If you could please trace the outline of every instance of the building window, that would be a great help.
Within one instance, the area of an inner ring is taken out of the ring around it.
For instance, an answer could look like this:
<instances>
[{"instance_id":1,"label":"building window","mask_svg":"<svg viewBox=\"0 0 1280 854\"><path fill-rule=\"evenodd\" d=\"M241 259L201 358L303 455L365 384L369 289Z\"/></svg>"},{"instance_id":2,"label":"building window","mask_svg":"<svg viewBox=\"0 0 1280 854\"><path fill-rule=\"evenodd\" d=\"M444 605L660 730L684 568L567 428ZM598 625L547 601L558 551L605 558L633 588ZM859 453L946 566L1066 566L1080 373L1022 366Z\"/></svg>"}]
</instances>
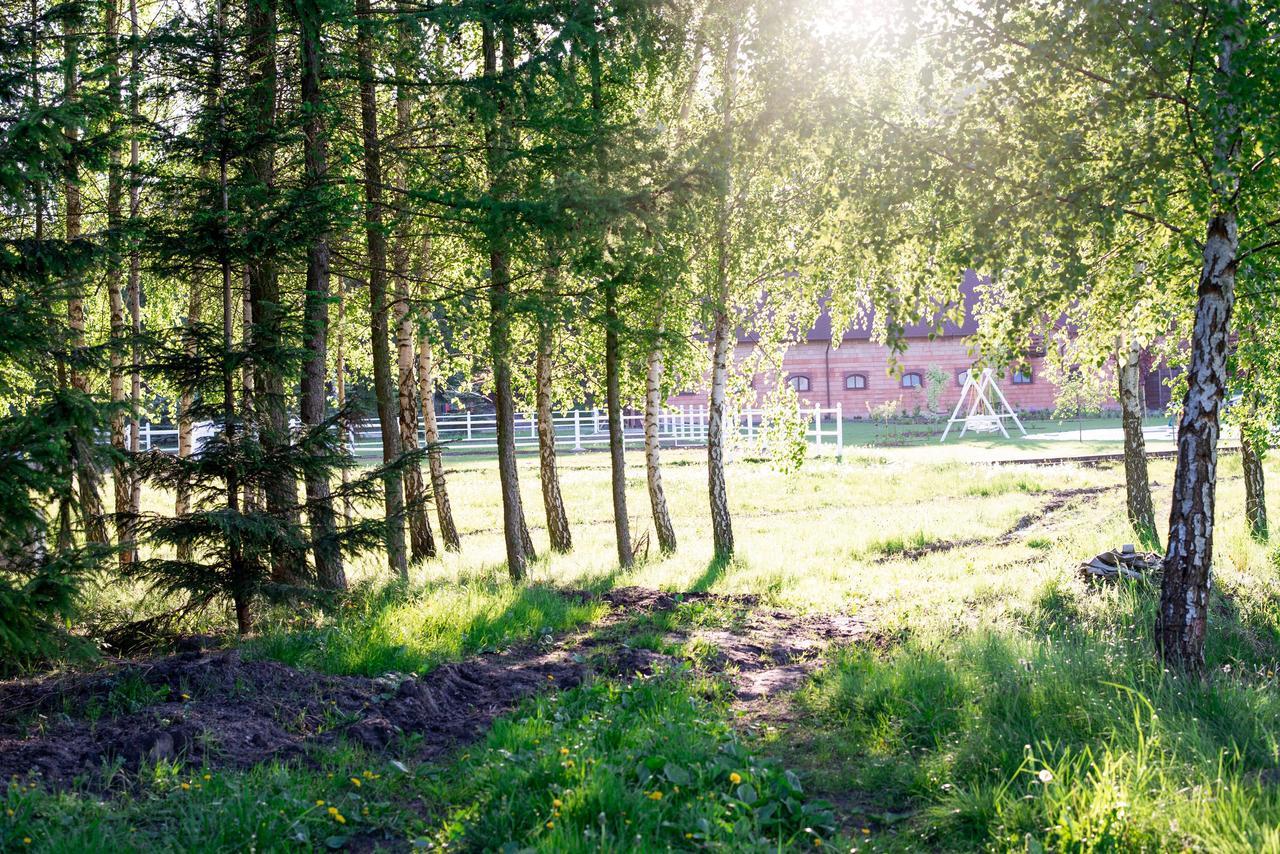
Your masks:
<instances>
[{"instance_id":1,"label":"building window","mask_svg":"<svg viewBox=\"0 0 1280 854\"><path fill-rule=\"evenodd\" d=\"M901 384L903 388L920 388L923 384L921 374L916 372L909 372L902 376Z\"/></svg>"},{"instance_id":2,"label":"building window","mask_svg":"<svg viewBox=\"0 0 1280 854\"><path fill-rule=\"evenodd\" d=\"M969 370L965 369L957 372L956 377L956 384L961 387L965 384L969 376Z\"/></svg>"},{"instance_id":3,"label":"building window","mask_svg":"<svg viewBox=\"0 0 1280 854\"><path fill-rule=\"evenodd\" d=\"M806 392L810 390L811 386L809 378L803 375L793 375L788 380L789 385L797 392Z\"/></svg>"},{"instance_id":4,"label":"building window","mask_svg":"<svg viewBox=\"0 0 1280 854\"><path fill-rule=\"evenodd\" d=\"M1029 369L1015 371L1012 376L1012 384L1031 384L1033 381L1032 371Z\"/></svg>"},{"instance_id":5,"label":"building window","mask_svg":"<svg viewBox=\"0 0 1280 854\"><path fill-rule=\"evenodd\" d=\"M845 388L849 390L863 390L867 388L867 378L865 374L850 374L845 377Z\"/></svg>"}]
</instances>

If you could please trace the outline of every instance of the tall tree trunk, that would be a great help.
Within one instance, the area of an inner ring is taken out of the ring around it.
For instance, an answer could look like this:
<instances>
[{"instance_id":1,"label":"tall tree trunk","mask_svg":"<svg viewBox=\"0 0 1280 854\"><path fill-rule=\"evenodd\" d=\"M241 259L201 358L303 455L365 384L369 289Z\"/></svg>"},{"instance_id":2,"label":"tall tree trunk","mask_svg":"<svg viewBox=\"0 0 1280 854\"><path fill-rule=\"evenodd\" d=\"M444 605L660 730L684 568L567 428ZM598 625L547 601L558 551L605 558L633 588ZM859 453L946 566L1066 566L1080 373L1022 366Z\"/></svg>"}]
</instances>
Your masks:
<instances>
[{"instance_id":1,"label":"tall tree trunk","mask_svg":"<svg viewBox=\"0 0 1280 854\"><path fill-rule=\"evenodd\" d=\"M1128 517L1133 529L1144 541L1158 543L1150 488L1143 430L1143 419L1139 357L1142 351L1136 340L1131 340L1126 347L1119 341L1117 349L1117 370L1124 442L1124 458Z\"/></svg>"},{"instance_id":2,"label":"tall tree trunk","mask_svg":"<svg viewBox=\"0 0 1280 854\"><path fill-rule=\"evenodd\" d=\"M708 474L714 555L721 560L731 557L734 551L734 542L725 477L725 419L728 373L732 347L729 318L730 302L730 226L732 186L732 172L731 143L736 85L739 38L736 25L731 24L725 58L725 88L722 111L722 167L725 171L717 215L717 233L716 238L717 270L716 291L713 297L713 348L712 377L708 410Z\"/></svg>"},{"instance_id":3,"label":"tall tree trunk","mask_svg":"<svg viewBox=\"0 0 1280 854\"><path fill-rule=\"evenodd\" d=\"M130 398L132 411L129 428L130 451L134 454L140 453L140 425L142 413L141 354L141 257L136 238L131 235L127 292L132 336L130 348ZM128 0L131 38L129 85L130 144L129 179L129 219L132 227L137 223L140 215L140 145L138 135L138 127L141 121L141 89L142 77L137 0ZM141 510L142 478L131 469L130 473L130 511L136 519ZM132 548L131 560L137 560L136 548ZM134 533L130 527L130 542Z\"/></svg>"},{"instance_id":4,"label":"tall tree trunk","mask_svg":"<svg viewBox=\"0 0 1280 854\"><path fill-rule=\"evenodd\" d=\"M335 350L335 387L336 403L339 410L345 413L347 404L346 391L345 340L345 294L347 290L345 277L340 279L338 298L338 326ZM349 483L349 475L345 466L341 472L341 481L343 488L343 512L345 524L350 525L353 520L353 512L351 498L346 489ZM348 441L350 435L347 426L342 424L343 440Z\"/></svg>"},{"instance_id":5,"label":"tall tree trunk","mask_svg":"<svg viewBox=\"0 0 1280 854\"><path fill-rule=\"evenodd\" d=\"M609 281L605 288L606 336L605 346L606 378L606 402L608 419L611 472L611 488L616 544L619 562L622 567L630 567L634 559L631 544L626 499L626 471L624 437L624 425L622 419L620 388L620 347L618 337L619 319L617 305L617 282Z\"/></svg>"},{"instance_id":6,"label":"tall tree trunk","mask_svg":"<svg viewBox=\"0 0 1280 854\"><path fill-rule=\"evenodd\" d=\"M416 408L415 357L415 338L410 307L409 266L411 222L407 212L397 218L393 248L394 310L396 325L398 376L398 418L402 453L412 453L418 450L418 421ZM420 464L416 460L404 468L404 492L413 560L422 560L436 556L436 547L430 521L428 504L429 498ZM411 35L406 18L410 13L406 3L398 0L396 7L400 19L397 36L398 41L396 103L396 136L402 146L408 145L412 131L412 97L407 81L410 77ZM393 178L398 204L407 207L408 172L407 157L402 148L394 157Z\"/></svg>"},{"instance_id":7,"label":"tall tree trunk","mask_svg":"<svg viewBox=\"0 0 1280 854\"><path fill-rule=\"evenodd\" d=\"M317 429L324 423L326 415L327 342L329 326L330 257L329 231L327 226L316 233L308 249L304 314L304 342L308 355L302 369L300 395L301 421L309 430ZM328 180L327 151L327 131L323 118L321 87L323 64L323 13L317 0L294 0L300 31L301 63L301 97L306 117L304 128L305 172L308 185L314 192L322 192ZM307 514L310 522L317 582L323 589L344 590L347 586L341 552L335 539L337 533L328 474L317 470L306 475ZM313 453L322 456L326 453L321 446Z\"/></svg>"},{"instance_id":8,"label":"tall tree trunk","mask_svg":"<svg viewBox=\"0 0 1280 854\"><path fill-rule=\"evenodd\" d=\"M432 484L433 499L436 506L444 548L454 551L460 550L460 537L453 518L442 455L434 401L434 364L430 342L425 333L419 337L417 357L417 373L419 404L423 414L424 438L427 445L427 455Z\"/></svg>"},{"instance_id":9,"label":"tall tree trunk","mask_svg":"<svg viewBox=\"0 0 1280 854\"><path fill-rule=\"evenodd\" d=\"M76 477L86 539L95 543L108 542L99 489L99 474L91 454L78 455ZM63 129L70 152L66 160L64 188L64 206L65 238L68 243L75 243L82 238L82 208L78 157L79 129L73 122ZM85 319L83 299L84 281L78 277L73 283L67 302L67 317L70 334L70 345L74 355L70 364L70 386L80 392L88 395L88 379L79 365L79 354L85 347ZM64 102L73 105L79 98L79 63L80 37L77 23L72 16L64 24ZM70 13L73 17L79 10L74 8Z\"/></svg>"},{"instance_id":10,"label":"tall tree trunk","mask_svg":"<svg viewBox=\"0 0 1280 854\"><path fill-rule=\"evenodd\" d=\"M257 430L258 420L257 414L258 398L255 373L251 364L247 360L242 363L241 378L241 393L242 399L240 416L241 428L247 438ZM251 333L254 318L247 273L242 276L241 305L241 351L248 352L251 348ZM246 513L258 512L263 503L256 487L252 481L243 483L244 507Z\"/></svg>"},{"instance_id":11,"label":"tall tree trunk","mask_svg":"<svg viewBox=\"0 0 1280 854\"><path fill-rule=\"evenodd\" d=\"M605 301L605 344L606 406L608 423L611 475L611 491L616 545L620 567L630 567L634 560L630 536L626 497L625 439L621 408L620 381L620 349L618 333L621 322L618 311L617 300L618 281L613 275L603 282ZM603 123L602 80L599 37L591 43L589 56L591 88L591 105L596 138L598 179L603 183L606 177L603 159Z\"/></svg>"},{"instance_id":12,"label":"tall tree trunk","mask_svg":"<svg viewBox=\"0 0 1280 854\"><path fill-rule=\"evenodd\" d=\"M493 222L489 224L489 262L491 277L489 289L489 340L493 374L499 475L503 506L503 524L509 575L513 581L522 581L526 575L527 562L533 555L520 494L514 432L514 407L510 361L510 317L511 285L505 233L505 215L495 213ZM497 96L495 115L485 126L486 155L491 195L498 204L505 198L506 118L505 94ZM491 80L497 76L497 45L492 23L484 22L482 30L482 43L484 75ZM504 71L513 61L509 50L503 50Z\"/></svg>"},{"instance_id":13,"label":"tall tree trunk","mask_svg":"<svg viewBox=\"0 0 1280 854\"><path fill-rule=\"evenodd\" d=\"M1230 320L1235 298L1235 276L1238 260L1237 208L1239 126L1234 104L1236 76L1233 59L1242 35L1238 2L1233 0L1226 14L1231 18L1221 30L1218 65L1211 203L1215 208L1206 230L1186 394L1178 435L1178 453L1159 611L1154 625L1157 647L1164 660L1173 667L1195 675L1203 674L1208 598L1211 582L1218 440L1220 431L1220 412L1226 388Z\"/></svg>"},{"instance_id":14,"label":"tall tree trunk","mask_svg":"<svg viewBox=\"0 0 1280 854\"><path fill-rule=\"evenodd\" d=\"M235 299L233 294L230 246L228 178L228 145L224 113L220 108L218 112L219 168L220 269L222 290L223 352L222 364L224 429L228 445L235 445L237 431L233 364ZM238 537L233 536L228 539L229 554L230 585L239 634L243 635L252 630L251 590L249 569ZM224 86L223 74L225 46L225 0L215 0L215 11L217 35L214 50L212 90L221 102ZM227 508L233 517L240 513L240 486L236 468L228 467L226 482Z\"/></svg>"},{"instance_id":15,"label":"tall tree trunk","mask_svg":"<svg viewBox=\"0 0 1280 854\"><path fill-rule=\"evenodd\" d=\"M572 536L561 492L557 464L555 427L552 400L553 369L552 364L554 332L552 323L544 319L539 322L539 335L536 362L536 402L539 451L540 479L551 549L563 553L572 550Z\"/></svg>"},{"instance_id":16,"label":"tall tree trunk","mask_svg":"<svg viewBox=\"0 0 1280 854\"><path fill-rule=\"evenodd\" d=\"M268 455L286 448L290 442L284 373L277 354L283 343L283 308L277 267L271 254L263 250L246 268L253 317L252 344L259 440ZM262 139L250 158L249 171L263 199L272 193L276 184L275 165L278 75L276 60L277 0L246 0L247 46L250 129ZM266 510L272 515L296 521L298 516L298 485L292 470L286 467L264 485ZM272 548L272 577L278 583L297 583L305 573L305 558L291 547Z\"/></svg>"},{"instance_id":17,"label":"tall tree trunk","mask_svg":"<svg viewBox=\"0 0 1280 854\"><path fill-rule=\"evenodd\" d=\"M655 337L648 356L644 421L646 474L652 514L660 550L664 553L674 553L677 548L677 539L670 516L662 481L660 457L659 419L662 408L661 387L664 363L663 336L664 332L663 307L660 302L655 327Z\"/></svg>"},{"instance_id":18,"label":"tall tree trunk","mask_svg":"<svg viewBox=\"0 0 1280 854\"><path fill-rule=\"evenodd\" d=\"M126 342L125 297L123 290L123 261L121 253L123 214L123 167L121 147L122 115L123 110L120 38L121 0L110 0L106 7L105 31L109 57L107 91L110 107L110 145L106 205L108 236L106 283L109 299L110 321L109 385L112 410L110 426L110 441L117 455L113 470L116 537L120 546L119 563L125 569L133 560L131 510L131 478L127 461L124 360Z\"/></svg>"},{"instance_id":19,"label":"tall tree trunk","mask_svg":"<svg viewBox=\"0 0 1280 854\"><path fill-rule=\"evenodd\" d=\"M1245 485L1245 515L1250 535L1256 539L1265 541L1269 536L1265 496L1265 486L1263 466L1263 454L1256 443L1258 439L1241 430L1241 447L1243 474Z\"/></svg>"},{"instance_id":20,"label":"tall tree trunk","mask_svg":"<svg viewBox=\"0 0 1280 854\"><path fill-rule=\"evenodd\" d=\"M190 412L194 402L193 390L183 388L178 403L178 456L182 459L188 458L194 451L193 432L193 421ZM202 309L199 285L193 283L190 290L187 320L187 336L184 342L184 353L189 359L197 355L198 341L195 329L200 322ZM175 489L175 516L182 516L190 512L190 486L184 476L177 483ZM178 560L187 561L192 560L193 552L190 542L185 540L177 548Z\"/></svg>"},{"instance_id":21,"label":"tall tree trunk","mask_svg":"<svg viewBox=\"0 0 1280 854\"><path fill-rule=\"evenodd\" d=\"M400 441L395 387L391 373L386 283L387 263L382 192L383 178L377 120L376 82L372 49L374 23L369 0L357 0L357 61L360 91L364 169L364 183L374 385L382 443L384 464L391 465L400 455ZM389 567L402 580L408 580L404 527L404 504L403 479L399 468L387 469L383 478L386 527L385 540Z\"/></svg>"}]
</instances>

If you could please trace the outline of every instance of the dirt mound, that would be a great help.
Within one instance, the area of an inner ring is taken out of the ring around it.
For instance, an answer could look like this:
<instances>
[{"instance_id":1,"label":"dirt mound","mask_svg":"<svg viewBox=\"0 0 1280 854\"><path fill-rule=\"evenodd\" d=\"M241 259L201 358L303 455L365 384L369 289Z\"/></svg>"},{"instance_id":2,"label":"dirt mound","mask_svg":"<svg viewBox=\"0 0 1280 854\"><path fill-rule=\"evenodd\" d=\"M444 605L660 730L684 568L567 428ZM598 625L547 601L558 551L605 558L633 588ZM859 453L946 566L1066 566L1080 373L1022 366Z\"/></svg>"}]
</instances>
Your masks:
<instances>
[{"instance_id":1,"label":"dirt mound","mask_svg":"<svg viewBox=\"0 0 1280 854\"><path fill-rule=\"evenodd\" d=\"M818 662L818 652L831 641L852 639L863 633L861 624L842 617L801 617L778 611L751 611L757 600L750 596L723 597L705 593L675 594L629 586L600 596L613 607L601 622L549 644L532 644L443 666L422 677L394 675L377 678L324 675L269 661L244 660L237 650L193 652L126 663L108 671L0 685L0 779L31 776L56 789L80 779L95 789L125 784L129 774L108 779L103 768L131 771L153 761L182 761L198 765L239 767L303 754L307 748L344 737L377 751L395 745L403 734L413 733L419 756L429 757L481 736L497 718L528 697L545 690L578 686L595 662L606 661L608 671L631 676L677 662L675 658L625 644L628 618L675 608L680 602L719 600L744 610L733 630L693 631L683 638L698 637L716 652L696 666L716 672L729 672L746 702L794 687Z\"/></svg>"}]
</instances>

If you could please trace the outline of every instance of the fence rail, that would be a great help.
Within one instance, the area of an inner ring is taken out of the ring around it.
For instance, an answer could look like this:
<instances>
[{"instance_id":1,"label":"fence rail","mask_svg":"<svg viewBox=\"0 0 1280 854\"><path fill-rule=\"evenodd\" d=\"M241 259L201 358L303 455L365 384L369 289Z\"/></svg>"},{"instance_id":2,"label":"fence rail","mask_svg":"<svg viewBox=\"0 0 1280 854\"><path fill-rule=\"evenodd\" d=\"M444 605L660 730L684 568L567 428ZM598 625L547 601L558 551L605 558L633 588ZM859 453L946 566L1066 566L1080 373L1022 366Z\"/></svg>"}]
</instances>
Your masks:
<instances>
[{"instance_id":1,"label":"fence rail","mask_svg":"<svg viewBox=\"0 0 1280 854\"><path fill-rule=\"evenodd\" d=\"M497 419L493 413L483 414L468 412L437 415L437 429L440 442L446 453L482 453L496 450ZM552 420L559 450L582 451L606 447L609 441L607 415L603 409L554 412ZM700 447L706 444L708 417L707 406L701 405L664 409L658 416L658 438L662 447ZM801 407L800 414L804 420L807 441L819 452L841 453L843 449L842 407L838 404L834 407ZM737 427L737 445L753 452L766 452L768 413L757 408L732 412L728 420ZM371 419L351 425L348 436L349 447L355 456L376 457L381 455L381 434L378 421ZM177 451L177 429L156 427L144 421L139 427L139 444L142 450ZM538 422L535 414L522 412L513 419L516 450L535 450L538 445ZM643 413L625 412L622 418L625 447L642 447L644 442ZM195 447L214 430L212 424L202 423L193 427ZM419 425L419 442L425 443L424 428Z\"/></svg>"}]
</instances>

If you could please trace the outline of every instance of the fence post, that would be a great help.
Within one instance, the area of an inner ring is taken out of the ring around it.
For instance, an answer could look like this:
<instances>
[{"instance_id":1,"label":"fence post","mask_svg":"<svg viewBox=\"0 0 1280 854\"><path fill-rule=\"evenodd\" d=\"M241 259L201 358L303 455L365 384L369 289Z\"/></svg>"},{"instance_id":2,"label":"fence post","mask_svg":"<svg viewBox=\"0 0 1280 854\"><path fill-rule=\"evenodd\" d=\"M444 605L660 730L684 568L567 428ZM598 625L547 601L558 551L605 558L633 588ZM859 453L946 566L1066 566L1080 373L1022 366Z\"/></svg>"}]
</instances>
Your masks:
<instances>
[{"instance_id":1,"label":"fence post","mask_svg":"<svg viewBox=\"0 0 1280 854\"><path fill-rule=\"evenodd\" d=\"M469 442L472 438L472 411L468 409L466 415L466 437Z\"/></svg>"},{"instance_id":2,"label":"fence post","mask_svg":"<svg viewBox=\"0 0 1280 854\"><path fill-rule=\"evenodd\" d=\"M537 437L537 414L536 413L529 415L530 421L530 437L536 439ZM554 425L554 419L553 421L553 427Z\"/></svg>"},{"instance_id":3,"label":"fence post","mask_svg":"<svg viewBox=\"0 0 1280 854\"><path fill-rule=\"evenodd\" d=\"M144 433L140 438L140 446L142 446L144 451L151 451L151 425L149 421L145 423L145 430L140 432Z\"/></svg>"},{"instance_id":4,"label":"fence post","mask_svg":"<svg viewBox=\"0 0 1280 854\"><path fill-rule=\"evenodd\" d=\"M843 451L843 431L842 408L842 403L837 401L836 408L836 439L837 455L842 457Z\"/></svg>"},{"instance_id":5,"label":"fence post","mask_svg":"<svg viewBox=\"0 0 1280 854\"><path fill-rule=\"evenodd\" d=\"M574 442L574 451L583 451L581 428L581 411L575 408L573 412Z\"/></svg>"}]
</instances>

